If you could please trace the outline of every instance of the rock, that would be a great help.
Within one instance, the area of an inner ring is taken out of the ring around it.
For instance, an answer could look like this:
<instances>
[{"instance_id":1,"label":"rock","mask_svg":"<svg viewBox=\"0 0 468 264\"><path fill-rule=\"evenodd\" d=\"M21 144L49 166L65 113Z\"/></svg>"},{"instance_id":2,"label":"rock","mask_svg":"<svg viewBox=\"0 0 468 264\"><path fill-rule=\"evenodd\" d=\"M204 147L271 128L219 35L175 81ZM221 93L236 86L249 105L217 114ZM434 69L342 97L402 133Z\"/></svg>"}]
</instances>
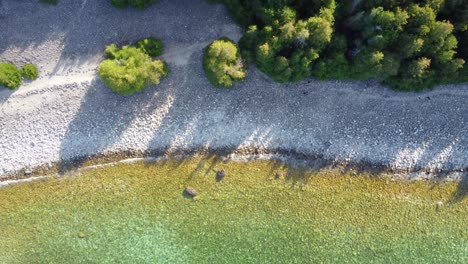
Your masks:
<instances>
[{"instance_id":1,"label":"rock","mask_svg":"<svg viewBox=\"0 0 468 264\"><path fill-rule=\"evenodd\" d=\"M224 179L225 175L225 173L223 169L222 169L218 171L216 175L216 179L218 182Z\"/></svg>"},{"instance_id":2,"label":"rock","mask_svg":"<svg viewBox=\"0 0 468 264\"><path fill-rule=\"evenodd\" d=\"M31 175L32 174L32 170L28 169L26 170L25 170L24 174L27 175Z\"/></svg>"},{"instance_id":3,"label":"rock","mask_svg":"<svg viewBox=\"0 0 468 264\"><path fill-rule=\"evenodd\" d=\"M277 172L275 176L275 179L284 179L284 174L281 172Z\"/></svg>"},{"instance_id":4,"label":"rock","mask_svg":"<svg viewBox=\"0 0 468 264\"><path fill-rule=\"evenodd\" d=\"M186 195L193 197L197 196L198 194L198 192L192 187L188 186L185 190L186 191L184 191Z\"/></svg>"}]
</instances>

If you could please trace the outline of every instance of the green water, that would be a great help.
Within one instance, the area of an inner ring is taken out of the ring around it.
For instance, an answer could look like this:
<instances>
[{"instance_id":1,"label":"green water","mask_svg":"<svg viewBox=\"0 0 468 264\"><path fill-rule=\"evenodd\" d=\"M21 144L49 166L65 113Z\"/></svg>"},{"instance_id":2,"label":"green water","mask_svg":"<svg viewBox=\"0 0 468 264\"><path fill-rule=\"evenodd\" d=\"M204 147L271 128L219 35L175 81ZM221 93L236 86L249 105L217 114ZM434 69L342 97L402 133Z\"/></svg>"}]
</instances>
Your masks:
<instances>
[{"instance_id":1,"label":"green water","mask_svg":"<svg viewBox=\"0 0 468 264\"><path fill-rule=\"evenodd\" d=\"M0 263L331 263L468 263L468 199L452 199L457 190L457 183L409 183L329 172L310 172L292 169L279 162L265 161L224 163L215 157L162 161L164 162L119 165L85 172L81 175L16 185L0 189ZM183 189L192 185L199 193L195 202L184 196ZM226 171L226 177L220 182L216 182L216 171L222 168ZM278 170L286 174L286 179L274 179ZM440 207L436 206L440 200L445 204Z\"/></svg>"}]
</instances>

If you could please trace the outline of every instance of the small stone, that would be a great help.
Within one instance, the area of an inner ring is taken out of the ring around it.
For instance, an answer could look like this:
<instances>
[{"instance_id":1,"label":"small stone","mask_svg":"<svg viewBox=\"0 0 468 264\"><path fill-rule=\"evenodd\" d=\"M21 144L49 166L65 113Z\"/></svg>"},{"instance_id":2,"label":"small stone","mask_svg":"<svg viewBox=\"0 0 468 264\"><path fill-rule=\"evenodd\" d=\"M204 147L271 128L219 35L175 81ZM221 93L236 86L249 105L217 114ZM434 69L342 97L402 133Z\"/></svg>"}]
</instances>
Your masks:
<instances>
[{"instance_id":1,"label":"small stone","mask_svg":"<svg viewBox=\"0 0 468 264\"><path fill-rule=\"evenodd\" d=\"M284 174L281 172L277 172L275 176L275 179L284 179Z\"/></svg>"},{"instance_id":2,"label":"small stone","mask_svg":"<svg viewBox=\"0 0 468 264\"><path fill-rule=\"evenodd\" d=\"M25 175L29 175L32 174L32 170L29 169L24 172Z\"/></svg>"},{"instance_id":3,"label":"small stone","mask_svg":"<svg viewBox=\"0 0 468 264\"><path fill-rule=\"evenodd\" d=\"M190 195L188 196L194 197L198 195L198 192L192 187L188 186L185 190L185 192L184 190L185 194Z\"/></svg>"},{"instance_id":4,"label":"small stone","mask_svg":"<svg viewBox=\"0 0 468 264\"><path fill-rule=\"evenodd\" d=\"M222 169L218 171L216 175L216 179L218 182L224 179L225 175L225 171Z\"/></svg>"}]
</instances>

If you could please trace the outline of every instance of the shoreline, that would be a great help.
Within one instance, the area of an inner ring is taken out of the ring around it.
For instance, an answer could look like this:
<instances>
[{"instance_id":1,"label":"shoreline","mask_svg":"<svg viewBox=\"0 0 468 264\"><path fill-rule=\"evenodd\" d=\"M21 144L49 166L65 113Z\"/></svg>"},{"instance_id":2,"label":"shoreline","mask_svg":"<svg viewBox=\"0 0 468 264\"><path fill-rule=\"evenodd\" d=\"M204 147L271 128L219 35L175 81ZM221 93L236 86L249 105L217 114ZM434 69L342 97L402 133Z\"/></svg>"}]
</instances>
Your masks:
<instances>
[{"instance_id":1,"label":"shoreline","mask_svg":"<svg viewBox=\"0 0 468 264\"><path fill-rule=\"evenodd\" d=\"M408 170L393 168L389 166L372 164L367 162L343 161L328 160L318 155L309 155L286 150L268 150L251 147L233 151L228 149L217 150L213 149L171 150L156 150L143 152L127 151L116 153L110 153L78 158L72 160L56 162L52 164L41 165L31 169L23 169L0 177L0 188L9 185L25 182L29 182L46 178L57 177L68 175L72 175L83 171L125 163L150 162L158 162L162 160L168 160L189 159L195 157L210 158L214 156L224 162L232 161L247 162L254 160L264 160L279 161L294 168L306 171L314 171L331 170L340 173L346 173L350 172L354 175L367 174L381 178L390 178L394 180L413 181L450 182L452 181L459 182L465 181L468 177L468 169L463 169L452 171L437 171L421 168L418 170Z\"/></svg>"}]
</instances>

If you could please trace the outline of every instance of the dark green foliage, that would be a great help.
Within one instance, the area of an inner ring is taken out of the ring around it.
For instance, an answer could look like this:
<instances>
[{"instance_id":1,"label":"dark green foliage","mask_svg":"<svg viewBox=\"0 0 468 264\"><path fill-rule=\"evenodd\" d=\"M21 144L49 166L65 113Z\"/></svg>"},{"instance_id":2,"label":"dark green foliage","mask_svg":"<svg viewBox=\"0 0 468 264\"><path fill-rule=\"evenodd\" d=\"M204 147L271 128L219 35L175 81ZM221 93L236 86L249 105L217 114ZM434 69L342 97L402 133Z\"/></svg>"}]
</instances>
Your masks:
<instances>
[{"instance_id":1,"label":"dark green foliage","mask_svg":"<svg viewBox=\"0 0 468 264\"><path fill-rule=\"evenodd\" d=\"M290 1L268 1L264 7L259 7L251 18L252 21L259 20L260 24L250 26L243 37L240 41L243 56L250 62L255 61L261 71L265 72L275 80L279 82L291 82L298 81L310 76L313 62L320 57L320 53L330 42L332 37L334 20L333 13L335 9L334 1L329 1L328 5L321 8L317 8L314 12L308 12L307 17L301 17L299 12L287 5ZM256 4L261 4L258 0Z\"/></svg>"},{"instance_id":2,"label":"dark green foliage","mask_svg":"<svg viewBox=\"0 0 468 264\"><path fill-rule=\"evenodd\" d=\"M350 73L350 65L345 55L347 51L347 41L345 36L341 34L335 34L332 39L330 44L323 53L324 58L319 60L318 62L314 64L313 73L316 78L321 80L332 79L347 79L351 78Z\"/></svg>"},{"instance_id":3,"label":"dark green foliage","mask_svg":"<svg viewBox=\"0 0 468 264\"><path fill-rule=\"evenodd\" d=\"M464 64L464 60L456 57L458 42L453 33L454 27L450 22L437 20L437 14L442 7L442 1L426 1L426 4L418 4L413 1L407 1L401 4L389 5L390 10L386 10L381 6L371 7L367 1L360 11L356 12L346 20L345 29L352 32L352 43L351 47L356 52L348 58L352 66L350 70L351 78L358 79L376 78L397 89L404 90L419 90L439 84L461 81L460 74Z\"/></svg>"},{"instance_id":4,"label":"dark green foliage","mask_svg":"<svg viewBox=\"0 0 468 264\"><path fill-rule=\"evenodd\" d=\"M53 5L57 5L58 4L58 0L40 0L40 2Z\"/></svg>"},{"instance_id":5,"label":"dark green foliage","mask_svg":"<svg viewBox=\"0 0 468 264\"><path fill-rule=\"evenodd\" d=\"M139 40L135 45L136 47L140 49L147 54L152 57L156 57L161 55L164 47L162 41L159 40L151 37Z\"/></svg>"},{"instance_id":6,"label":"dark green foliage","mask_svg":"<svg viewBox=\"0 0 468 264\"><path fill-rule=\"evenodd\" d=\"M226 4L234 17L242 25L246 27L246 32L240 41L241 53L248 62L256 62L259 69L269 75L275 80L281 82L297 81L312 76L321 79L377 79L397 89L404 90L418 90L440 84L467 81L465 62L468 58L468 1L460 0L371 0L367 1L361 0L316 0L215 0Z\"/></svg>"},{"instance_id":7,"label":"dark green foliage","mask_svg":"<svg viewBox=\"0 0 468 264\"><path fill-rule=\"evenodd\" d=\"M106 47L105 51L108 57L108 58L101 63L98 70L100 76L106 84L108 86L114 91L121 94L128 95L140 91L150 84L159 84L161 79L167 75L168 71L167 65L162 60L154 60L140 49L132 46L126 46L119 48L113 44Z\"/></svg>"},{"instance_id":8,"label":"dark green foliage","mask_svg":"<svg viewBox=\"0 0 468 264\"><path fill-rule=\"evenodd\" d=\"M226 87L230 87L237 82L245 79L246 72L237 47L233 41L227 38L221 38L211 43L205 50L203 61L203 66L209 80L213 85L217 87L221 86Z\"/></svg>"},{"instance_id":9,"label":"dark green foliage","mask_svg":"<svg viewBox=\"0 0 468 264\"><path fill-rule=\"evenodd\" d=\"M38 70L36 66L32 64L27 64L23 66L22 71L22 76L27 79L32 80L36 79L39 75L39 74Z\"/></svg>"},{"instance_id":10,"label":"dark green foliage","mask_svg":"<svg viewBox=\"0 0 468 264\"><path fill-rule=\"evenodd\" d=\"M0 63L0 87L2 86L7 88L10 89L15 89L19 87L21 85L22 81L21 77L22 75L21 70L18 69L14 64L8 63Z\"/></svg>"},{"instance_id":11,"label":"dark green foliage","mask_svg":"<svg viewBox=\"0 0 468 264\"><path fill-rule=\"evenodd\" d=\"M115 7L122 8L126 8L130 6L141 9L144 9L153 4L157 1L155 0L111 0L111 2Z\"/></svg>"}]
</instances>

